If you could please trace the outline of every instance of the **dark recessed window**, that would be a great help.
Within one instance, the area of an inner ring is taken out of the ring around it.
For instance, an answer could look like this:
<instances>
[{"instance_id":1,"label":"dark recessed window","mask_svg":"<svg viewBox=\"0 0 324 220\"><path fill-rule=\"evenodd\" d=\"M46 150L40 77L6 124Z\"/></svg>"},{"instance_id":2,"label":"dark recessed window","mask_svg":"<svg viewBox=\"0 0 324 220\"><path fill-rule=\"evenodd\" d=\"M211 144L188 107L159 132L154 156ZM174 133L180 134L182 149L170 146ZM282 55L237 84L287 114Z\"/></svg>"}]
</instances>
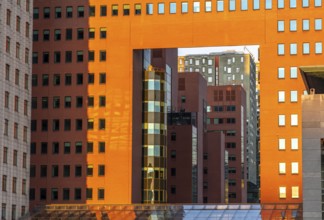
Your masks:
<instances>
[{"instance_id":1,"label":"dark recessed window","mask_svg":"<svg viewBox=\"0 0 324 220\"><path fill-rule=\"evenodd\" d=\"M89 14L90 18L91 16L95 16L95 6L89 6Z\"/></svg>"},{"instance_id":2,"label":"dark recessed window","mask_svg":"<svg viewBox=\"0 0 324 220\"><path fill-rule=\"evenodd\" d=\"M100 153L104 153L105 151L105 142L99 142L98 145L98 152Z\"/></svg>"},{"instance_id":3,"label":"dark recessed window","mask_svg":"<svg viewBox=\"0 0 324 220\"><path fill-rule=\"evenodd\" d=\"M94 73L89 73L88 76L88 84L94 84L94 80L95 76Z\"/></svg>"},{"instance_id":4,"label":"dark recessed window","mask_svg":"<svg viewBox=\"0 0 324 220\"><path fill-rule=\"evenodd\" d=\"M78 12L78 17L84 17L84 6L78 6L77 10Z\"/></svg>"},{"instance_id":5,"label":"dark recessed window","mask_svg":"<svg viewBox=\"0 0 324 220\"><path fill-rule=\"evenodd\" d=\"M105 5L101 5L100 8L100 16L107 16L107 6Z\"/></svg>"}]
</instances>

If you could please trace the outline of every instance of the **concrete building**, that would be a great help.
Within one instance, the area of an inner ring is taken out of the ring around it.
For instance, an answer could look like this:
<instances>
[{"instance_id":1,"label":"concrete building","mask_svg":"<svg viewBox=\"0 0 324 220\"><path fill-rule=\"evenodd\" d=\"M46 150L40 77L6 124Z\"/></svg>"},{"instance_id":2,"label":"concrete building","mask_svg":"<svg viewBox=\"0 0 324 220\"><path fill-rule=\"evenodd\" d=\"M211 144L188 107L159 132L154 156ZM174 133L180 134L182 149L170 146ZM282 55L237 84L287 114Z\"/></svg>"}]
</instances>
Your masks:
<instances>
[{"instance_id":1,"label":"concrete building","mask_svg":"<svg viewBox=\"0 0 324 220\"><path fill-rule=\"evenodd\" d=\"M0 187L1 219L17 219L28 212L29 204L28 196L29 180L29 164L30 156L29 152L30 136L30 118L31 114L30 107L31 87L30 83L31 79L31 60L32 42L31 38L32 26L32 17L33 1L28 0L24 1L0 1L0 8L0 95L0 119L1 123L0 128L0 176L1 182Z\"/></svg>"},{"instance_id":2,"label":"concrete building","mask_svg":"<svg viewBox=\"0 0 324 220\"><path fill-rule=\"evenodd\" d=\"M207 109L207 132L224 131L225 137L225 148L228 152L228 202L233 203L247 203L247 177L246 144L247 137L246 132L247 127L246 120L246 94L244 88L238 84L234 86L208 86L207 99L208 106ZM212 170L211 166L208 170Z\"/></svg>"},{"instance_id":3,"label":"concrete building","mask_svg":"<svg viewBox=\"0 0 324 220\"><path fill-rule=\"evenodd\" d=\"M314 67L301 67L302 79L303 77L308 93L302 96L302 147L303 155L302 159L303 165L302 164L303 188L303 215L304 219L323 219L324 213L324 196L323 192L324 188L323 182L324 178L323 168L324 170L324 119L323 115L324 109L324 69L321 65ZM301 171L298 170L302 166L296 162L291 162L291 175L301 175ZM295 186L290 189L286 189L288 197L291 192L291 196L297 198L300 196L298 186ZM290 139L290 151L296 150L301 146L295 138Z\"/></svg>"}]
</instances>

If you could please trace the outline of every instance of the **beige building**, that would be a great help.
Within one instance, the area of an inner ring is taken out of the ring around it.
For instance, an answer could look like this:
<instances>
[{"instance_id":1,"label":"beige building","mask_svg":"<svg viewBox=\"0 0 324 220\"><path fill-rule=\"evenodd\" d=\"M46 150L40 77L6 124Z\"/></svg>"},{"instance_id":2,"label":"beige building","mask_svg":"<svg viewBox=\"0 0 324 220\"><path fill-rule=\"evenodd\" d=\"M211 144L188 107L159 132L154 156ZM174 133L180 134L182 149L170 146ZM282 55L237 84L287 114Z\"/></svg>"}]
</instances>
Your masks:
<instances>
[{"instance_id":1,"label":"beige building","mask_svg":"<svg viewBox=\"0 0 324 220\"><path fill-rule=\"evenodd\" d=\"M19 0L15 1L0 1L0 85L0 119L1 123L0 128L0 174L1 182L0 187L1 219L17 219L27 213L29 203L28 199L29 179L29 152L30 134L29 130L30 118L30 104L31 88L30 84L31 74L31 60L32 42L31 38L32 22L32 0Z\"/></svg>"}]
</instances>

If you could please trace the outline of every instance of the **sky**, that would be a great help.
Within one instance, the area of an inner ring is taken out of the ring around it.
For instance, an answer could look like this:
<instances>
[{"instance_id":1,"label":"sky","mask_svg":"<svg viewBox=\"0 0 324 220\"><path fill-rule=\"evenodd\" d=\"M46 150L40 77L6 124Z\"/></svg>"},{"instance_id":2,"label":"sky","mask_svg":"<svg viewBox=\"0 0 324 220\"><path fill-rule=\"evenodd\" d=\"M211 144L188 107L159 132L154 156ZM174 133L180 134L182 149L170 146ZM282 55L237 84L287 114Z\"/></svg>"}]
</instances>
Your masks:
<instances>
[{"instance_id":1,"label":"sky","mask_svg":"<svg viewBox=\"0 0 324 220\"><path fill-rule=\"evenodd\" d=\"M213 52L220 52L230 50L242 51L246 52L250 51L250 52L257 61L258 59L258 50L259 46L257 45L248 45L246 46L235 46L217 47L206 47L188 48L179 48L178 51L178 56L182 56L190 54L207 54ZM248 50L248 51L244 49L245 48L249 49Z\"/></svg>"}]
</instances>

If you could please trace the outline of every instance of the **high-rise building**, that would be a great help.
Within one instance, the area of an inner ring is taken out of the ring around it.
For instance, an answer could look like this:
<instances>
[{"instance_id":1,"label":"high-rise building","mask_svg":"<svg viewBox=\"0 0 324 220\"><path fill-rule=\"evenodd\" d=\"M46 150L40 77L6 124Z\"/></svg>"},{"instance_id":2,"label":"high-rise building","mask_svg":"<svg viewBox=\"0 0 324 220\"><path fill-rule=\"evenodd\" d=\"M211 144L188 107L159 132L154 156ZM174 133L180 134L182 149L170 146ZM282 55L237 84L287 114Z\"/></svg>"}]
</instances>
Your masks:
<instances>
[{"instance_id":1,"label":"high-rise building","mask_svg":"<svg viewBox=\"0 0 324 220\"><path fill-rule=\"evenodd\" d=\"M234 45L260 45L261 71L260 135L261 179L261 203L301 203L302 194L300 190L298 198L279 198L280 187L286 187L288 192L294 186L302 187L302 175L280 175L278 168L280 163L302 162L301 145L297 151L281 151L278 146L281 139L288 140L295 138L301 141L301 101L300 97L305 87L298 72L299 66L318 65L322 63L323 28L322 23L323 5L322 0L288 1L281 0L229 1L184 1L176 0L172 2L132 2L125 0L116 2L96 1L46 1L36 0L34 11L34 39L39 39L34 45L33 53L34 67L34 72L38 77L38 84L33 96L38 99L38 109L34 111L33 117L37 122L37 131L33 136L38 154L43 150L43 159L38 158L38 163L49 166L42 168L44 176L45 170L57 170L53 161L52 148L45 157L46 147L58 146L54 142L59 142L59 151L62 162L59 168L59 177L38 177L43 188L48 183L47 191L37 188L36 198L40 199L40 191L49 201L51 188L56 199L56 184L63 181L71 184L65 192L65 198L73 198L73 202L84 202L85 194L80 192L80 187L88 188L89 203L129 203L141 201L141 158L141 145L133 145L134 135L138 130L133 122L139 120L133 110L140 105L133 103L138 85L134 85L134 55L138 50L154 48L167 48ZM60 108L46 111L46 97L53 103L55 95L55 107L60 99ZM87 164L91 175L91 164L93 167L93 177L85 178L85 171ZM70 172L68 181L61 175L67 164L66 175ZM52 131L58 127L57 118L60 118L60 132ZM85 146L89 146L89 153L85 154ZM98 175L98 169L102 175L105 166L105 176ZM46 122L51 131L40 131L46 129ZM44 108L40 103L44 96ZM291 92L298 95L290 97ZM62 190L58 195L63 198ZM64 155L64 144L67 153ZM84 105L91 105L87 109ZM82 155L80 151L82 141Z\"/></svg>"},{"instance_id":2,"label":"high-rise building","mask_svg":"<svg viewBox=\"0 0 324 220\"><path fill-rule=\"evenodd\" d=\"M31 114L30 107L31 88L30 84L31 78L31 60L32 42L31 38L32 24L32 15L33 1L28 0L22 1L0 1L0 58L0 92L1 96L0 115L0 172L1 186L0 191L1 219L17 219L28 212L29 204L28 196L29 180L29 164L30 156L29 152L30 134L30 118Z\"/></svg>"},{"instance_id":3,"label":"high-rise building","mask_svg":"<svg viewBox=\"0 0 324 220\"><path fill-rule=\"evenodd\" d=\"M255 187L252 188L257 188L257 163L256 159L257 151L257 108L256 85L256 66L252 56L248 53L232 51L224 51L226 52L221 52L206 54L190 55L184 56L184 67L186 71L191 71L201 72L201 73L207 81L209 86L220 85L242 85L246 92L246 104L247 130L245 131L247 134L247 150L246 154L247 172L247 177L250 185Z\"/></svg>"},{"instance_id":4,"label":"high-rise building","mask_svg":"<svg viewBox=\"0 0 324 220\"><path fill-rule=\"evenodd\" d=\"M246 145L247 136L246 131L247 127L246 120L246 93L244 89L241 85L229 86L208 86L207 109L207 132L223 131L225 135L225 148L228 153L228 188L227 192L228 198L228 202L233 203L247 203L247 176ZM209 166L208 170L212 171L214 166ZM212 147L208 146L208 150ZM220 151L218 154L222 154Z\"/></svg>"}]
</instances>

